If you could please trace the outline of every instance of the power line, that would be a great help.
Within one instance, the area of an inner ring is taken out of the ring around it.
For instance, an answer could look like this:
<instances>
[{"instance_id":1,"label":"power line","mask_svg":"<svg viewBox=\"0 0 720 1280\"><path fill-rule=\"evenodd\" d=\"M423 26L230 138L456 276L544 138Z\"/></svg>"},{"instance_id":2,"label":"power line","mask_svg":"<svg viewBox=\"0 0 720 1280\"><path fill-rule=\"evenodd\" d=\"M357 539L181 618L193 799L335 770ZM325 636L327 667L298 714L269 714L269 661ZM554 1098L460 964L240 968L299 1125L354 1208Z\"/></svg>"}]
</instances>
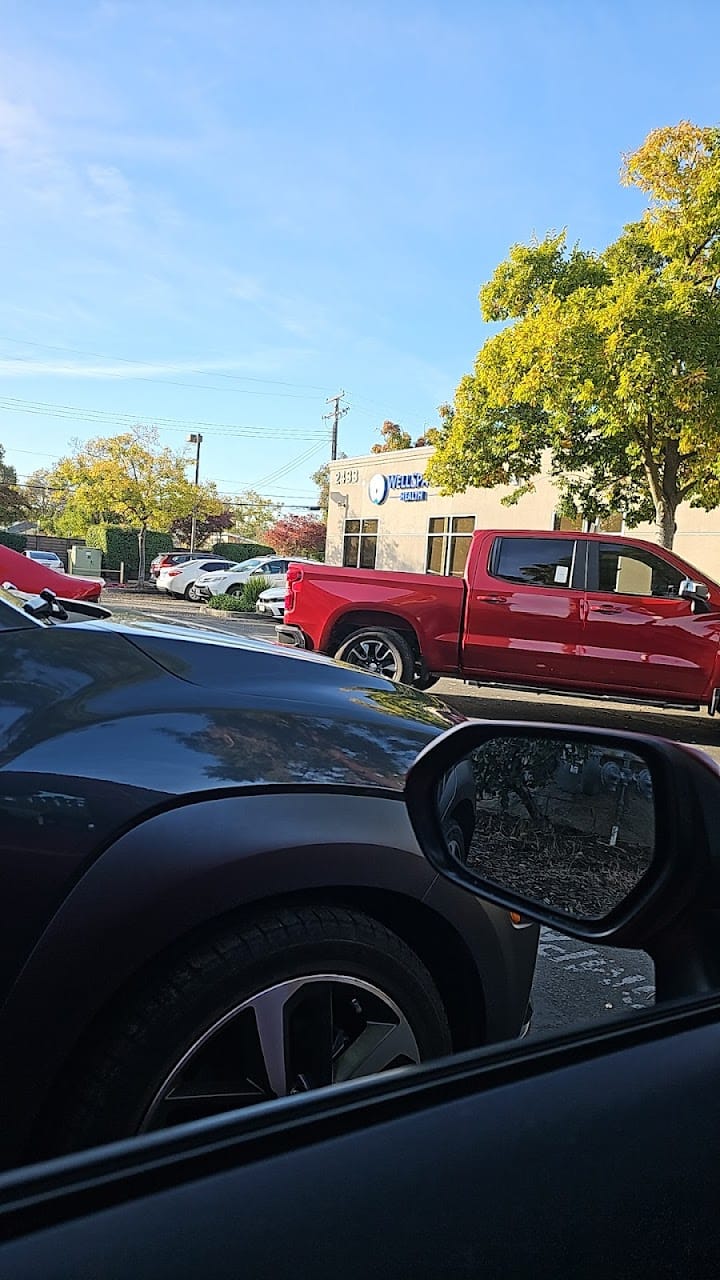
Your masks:
<instances>
[{"instance_id":1,"label":"power line","mask_svg":"<svg viewBox=\"0 0 720 1280\"><path fill-rule=\"evenodd\" d=\"M80 421L98 425L113 425L128 428L144 423L156 426L161 431L186 431L190 428L202 427L212 434L221 435L303 440L308 439L326 439L326 433L320 430L292 431L287 428L276 428L253 425L231 424L200 420L187 420L159 417L153 415L96 409L9 397L0 397L0 409L6 412L49 417L64 420Z\"/></svg>"}]
</instances>

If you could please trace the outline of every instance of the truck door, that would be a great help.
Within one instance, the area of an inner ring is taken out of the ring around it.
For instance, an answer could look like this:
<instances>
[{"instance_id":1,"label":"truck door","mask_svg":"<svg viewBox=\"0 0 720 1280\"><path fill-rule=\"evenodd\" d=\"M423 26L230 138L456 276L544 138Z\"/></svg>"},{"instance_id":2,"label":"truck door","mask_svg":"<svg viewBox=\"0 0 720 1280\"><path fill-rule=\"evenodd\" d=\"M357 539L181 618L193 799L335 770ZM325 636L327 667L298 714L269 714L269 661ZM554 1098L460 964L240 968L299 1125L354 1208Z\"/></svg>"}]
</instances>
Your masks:
<instances>
[{"instance_id":1,"label":"truck door","mask_svg":"<svg viewBox=\"0 0 720 1280\"><path fill-rule=\"evenodd\" d=\"M578 674L578 656L582 635L582 607L585 591L586 541L572 536L514 534L510 532L498 535L492 543L487 564L478 564L468 585L463 648L463 674L469 678L506 679L516 682L570 688L582 678Z\"/></svg>"},{"instance_id":2,"label":"truck door","mask_svg":"<svg viewBox=\"0 0 720 1280\"><path fill-rule=\"evenodd\" d=\"M678 700L703 701L707 695L718 647L718 615L694 614L691 602L678 596L679 583L688 575L658 553L618 541L589 541L587 615L580 649L588 683L599 689Z\"/></svg>"}]
</instances>

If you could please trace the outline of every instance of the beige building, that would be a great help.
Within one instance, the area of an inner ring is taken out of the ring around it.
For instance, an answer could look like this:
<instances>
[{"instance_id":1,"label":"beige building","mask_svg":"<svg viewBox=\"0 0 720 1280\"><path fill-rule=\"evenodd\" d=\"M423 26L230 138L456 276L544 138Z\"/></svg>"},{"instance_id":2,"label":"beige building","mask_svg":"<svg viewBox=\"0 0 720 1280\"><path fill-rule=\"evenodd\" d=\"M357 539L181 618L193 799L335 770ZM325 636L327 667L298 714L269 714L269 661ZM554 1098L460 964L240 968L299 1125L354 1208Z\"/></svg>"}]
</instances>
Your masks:
<instances>
[{"instance_id":1,"label":"beige building","mask_svg":"<svg viewBox=\"0 0 720 1280\"><path fill-rule=\"evenodd\" d=\"M447 496L427 484L424 473L434 449L426 447L370 455L331 463L326 559L328 563L400 571L462 574L473 529L547 529L571 527L571 522L557 519L558 493L548 476L539 477L534 493L526 495L514 506L502 506L502 498L510 491L504 488L484 489L469 488L465 493ZM677 516L678 530L674 545L675 552L720 582L720 510L707 513L682 505ZM652 525L626 531L632 535L656 541ZM621 520L608 526L608 531L621 532Z\"/></svg>"}]
</instances>

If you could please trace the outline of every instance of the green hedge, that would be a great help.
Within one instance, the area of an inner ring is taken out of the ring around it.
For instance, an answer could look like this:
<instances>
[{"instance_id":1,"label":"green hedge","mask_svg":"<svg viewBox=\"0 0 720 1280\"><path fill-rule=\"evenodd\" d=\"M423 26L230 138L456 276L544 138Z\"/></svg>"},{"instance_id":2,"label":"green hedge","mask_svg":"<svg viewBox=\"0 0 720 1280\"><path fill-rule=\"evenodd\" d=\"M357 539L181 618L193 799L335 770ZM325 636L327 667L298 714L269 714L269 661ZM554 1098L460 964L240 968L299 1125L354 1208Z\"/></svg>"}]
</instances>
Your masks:
<instances>
[{"instance_id":1,"label":"green hedge","mask_svg":"<svg viewBox=\"0 0 720 1280\"><path fill-rule=\"evenodd\" d=\"M214 544L212 549L214 554L236 562L240 562L258 556L271 555L275 554L274 549L264 544L249 542L231 543L219 541Z\"/></svg>"},{"instance_id":2,"label":"green hedge","mask_svg":"<svg viewBox=\"0 0 720 1280\"><path fill-rule=\"evenodd\" d=\"M0 531L0 544L21 553L26 549L27 541L26 536L13 533L9 531Z\"/></svg>"},{"instance_id":3,"label":"green hedge","mask_svg":"<svg viewBox=\"0 0 720 1280\"><path fill-rule=\"evenodd\" d=\"M107 525L95 525L89 527L86 534L86 545L101 549L103 553L103 568L112 571L120 570L120 562L124 562L127 578L137 577L139 562L137 530ZM146 572L155 556L166 551L172 551L174 547L172 536L168 533L147 531L145 548Z\"/></svg>"}]
</instances>

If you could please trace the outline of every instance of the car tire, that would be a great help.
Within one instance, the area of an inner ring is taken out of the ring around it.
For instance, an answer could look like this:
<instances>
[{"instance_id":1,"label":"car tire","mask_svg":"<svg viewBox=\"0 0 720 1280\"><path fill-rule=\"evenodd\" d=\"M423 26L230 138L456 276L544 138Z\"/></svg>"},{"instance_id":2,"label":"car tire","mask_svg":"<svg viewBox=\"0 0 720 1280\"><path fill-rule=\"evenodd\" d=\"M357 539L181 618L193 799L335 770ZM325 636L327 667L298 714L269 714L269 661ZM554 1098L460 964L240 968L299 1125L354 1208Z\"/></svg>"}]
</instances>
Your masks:
<instances>
[{"instance_id":1,"label":"car tire","mask_svg":"<svg viewBox=\"0 0 720 1280\"><path fill-rule=\"evenodd\" d=\"M226 590L225 594L236 597L238 597L242 594L244 587L243 585L233 585Z\"/></svg>"},{"instance_id":2,"label":"car tire","mask_svg":"<svg viewBox=\"0 0 720 1280\"><path fill-rule=\"evenodd\" d=\"M595 796L599 794L602 789L602 771L600 762L595 758L591 757L583 763L581 775L581 791L584 796Z\"/></svg>"},{"instance_id":3,"label":"car tire","mask_svg":"<svg viewBox=\"0 0 720 1280\"><path fill-rule=\"evenodd\" d=\"M388 1025L386 1055L370 1047L368 1062L382 1069L446 1055L453 1050L445 1009L428 970L404 941L373 917L356 910L321 904L279 908L234 925L219 926L203 941L151 967L124 998L114 1002L68 1070L47 1110L53 1119L38 1136L32 1156L69 1152L206 1115L366 1074L360 1049L377 1044L378 1028ZM259 1026L272 1027L271 1007L282 1026L282 1055L258 1052ZM203 1068L219 1093L229 1061L237 1075L237 1092L225 1091L221 1106L207 1104L208 1084L203 1085ZM291 991L286 1004L273 1004L285 990ZM202 1103L186 1102L193 1086ZM287 1088L277 1088L278 1070ZM327 1079L333 1051L333 1079Z\"/></svg>"},{"instance_id":4,"label":"car tire","mask_svg":"<svg viewBox=\"0 0 720 1280\"><path fill-rule=\"evenodd\" d=\"M195 600L195 585L191 582L184 590L183 594L183 598L187 601L192 602Z\"/></svg>"},{"instance_id":5,"label":"car tire","mask_svg":"<svg viewBox=\"0 0 720 1280\"><path fill-rule=\"evenodd\" d=\"M451 819L443 823L443 834L447 844L450 855L454 857L459 863L465 863L467 855L465 834L459 823L455 819Z\"/></svg>"},{"instance_id":6,"label":"car tire","mask_svg":"<svg viewBox=\"0 0 720 1280\"><path fill-rule=\"evenodd\" d=\"M334 654L335 659L357 666L374 674L383 675L399 683L412 684L414 679L415 659L411 646L402 634L390 629L367 627L351 633L342 643Z\"/></svg>"}]
</instances>

